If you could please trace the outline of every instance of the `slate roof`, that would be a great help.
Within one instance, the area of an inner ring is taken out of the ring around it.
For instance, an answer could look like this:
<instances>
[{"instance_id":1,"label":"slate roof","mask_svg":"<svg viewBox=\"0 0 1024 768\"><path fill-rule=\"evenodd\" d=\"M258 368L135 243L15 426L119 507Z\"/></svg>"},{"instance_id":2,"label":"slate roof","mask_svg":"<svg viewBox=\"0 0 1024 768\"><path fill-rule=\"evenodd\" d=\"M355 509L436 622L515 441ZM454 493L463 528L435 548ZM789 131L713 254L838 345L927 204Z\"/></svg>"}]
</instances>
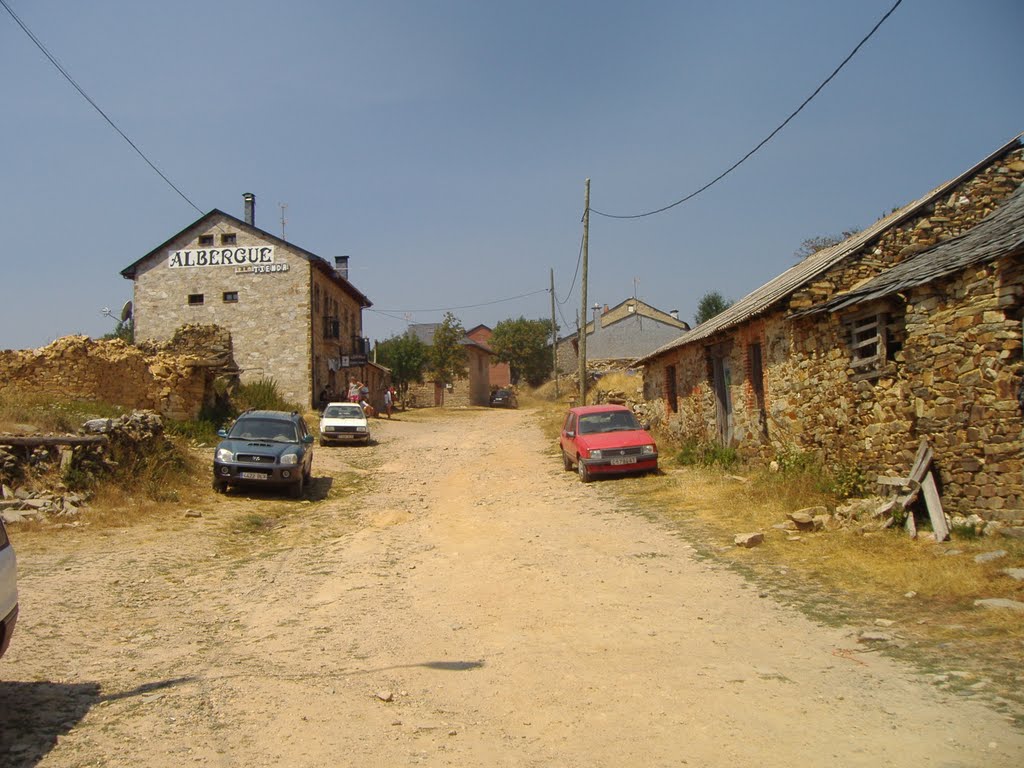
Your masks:
<instances>
[{"instance_id":1,"label":"slate roof","mask_svg":"<svg viewBox=\"0 0 1024 768\"><path fill-rule=\"evenodd\" d=\"M1019 187L1008 200L985 219L967 232L912 256L857 288L838 295L824 304L798 314L810 314L826 311L836 311L857 304L883 298L957 272L975 264L1024 253L1024 187Z\"/></svg>"},{"instance_id":2,"label":"slate roof","mask_svg":"<svg viewBox=\"0 0 1024 768\"><path fill-rule=\"evenodd\" d=\"M876 222L871 226L836 245L820 250L753 291L721 313L637 361L633 364L641 365L670 351L710 337L762 314L806 284L856 252L886 231L917 215L920 211L961 183L1020 145L1021 133L982 160L956 177L940 185L921 198L910 203Z\"/></svg>"},{"instance_id":3,"label":"slate roof","mask_svg":"<svg viewBox=\"0 0 1024 768\"><path fill-rule=\"evenodd\" d=\"M292 250L309 261L317 269L330 278L364 308L372 307L372 303L368 298L346 279L339 276L332 265L319 256L235 217L218 209L213 209L125 268L120 273L124 278L134 280L141 264L155 255L161 255L177 239L189 230L200 226L217 217L223 217L238 229Z\"/></svg>"}]
</instances>

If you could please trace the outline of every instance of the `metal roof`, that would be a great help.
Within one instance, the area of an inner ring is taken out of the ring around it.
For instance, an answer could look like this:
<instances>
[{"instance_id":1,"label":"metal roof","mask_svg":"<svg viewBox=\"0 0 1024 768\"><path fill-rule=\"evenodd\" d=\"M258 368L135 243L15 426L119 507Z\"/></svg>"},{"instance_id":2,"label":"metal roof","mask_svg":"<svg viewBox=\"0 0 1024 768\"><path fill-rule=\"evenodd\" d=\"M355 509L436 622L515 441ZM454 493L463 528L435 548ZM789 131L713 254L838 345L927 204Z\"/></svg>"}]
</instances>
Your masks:
<instances>
[{"instance_id":1,"label":"metal roof","mask_svg":"<svg viewBox=\"0 0 1024 768\"><path fill-rule=\"evenodd\" d=\"M800 315L839 310L852 305L879 299L957 272L974 264L1024 252L1024 186L1017 189L1003 205L966 233L914 255L855 289L836 296L821 306L799 313Z\"/></svg>"},{"instance_id":2,"label":"metal roof","mask_svg":"<svg viewBox=\"0 0 1024 768\"><path fill-rule=\"evenodd\" d=\"M971 177L1003 155L1019 146L1023 132L961 174L930 191L925 196L906 205L876 222L871 226L838 244L818 251L758 288L719 314L634 363L638 365L643 364L668 352L699 341L738 325L763 313L798 289L856 252L886 231L913 217L929 204L948 193L952 188Z\"/></svg>"}]
</instances>

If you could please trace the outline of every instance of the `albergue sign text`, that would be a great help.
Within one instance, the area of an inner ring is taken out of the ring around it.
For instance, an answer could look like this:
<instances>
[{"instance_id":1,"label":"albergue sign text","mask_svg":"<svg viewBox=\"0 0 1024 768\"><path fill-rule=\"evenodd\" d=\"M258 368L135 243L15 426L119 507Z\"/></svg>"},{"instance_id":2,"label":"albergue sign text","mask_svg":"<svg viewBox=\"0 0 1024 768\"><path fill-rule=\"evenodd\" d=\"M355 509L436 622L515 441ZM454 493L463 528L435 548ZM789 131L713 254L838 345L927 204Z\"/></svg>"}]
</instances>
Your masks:
<instances>
[{"instance_id":1,"label":"albergue sign text","mask_svg":"<svg viewBox=\"0 0 1024 768\"><path fill-rule=\"evenodd\" d=\"M262 265L269 265L274 263L274 246L252 246L248 247L174 250L168 252L168 267L173 268L198 267L254 267Z\"/></svg>"}]
</instances>

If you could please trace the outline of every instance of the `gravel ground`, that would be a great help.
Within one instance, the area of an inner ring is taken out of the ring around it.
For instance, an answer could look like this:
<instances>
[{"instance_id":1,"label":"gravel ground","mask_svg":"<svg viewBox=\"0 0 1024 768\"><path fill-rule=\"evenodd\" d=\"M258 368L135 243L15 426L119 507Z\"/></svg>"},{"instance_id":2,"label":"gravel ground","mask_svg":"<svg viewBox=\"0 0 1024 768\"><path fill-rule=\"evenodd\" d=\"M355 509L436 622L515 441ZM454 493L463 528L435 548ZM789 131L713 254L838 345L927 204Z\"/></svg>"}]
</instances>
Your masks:
<instances>
[{"instance_id":1,"label":"gravel ground","mask_svg":"<svg viewBox=\"0 0 1024 768\"><path fill-rule=\"evenodd\" d=\"M125 529L50 535L12 532L19 555L22 614L12 647L0 664L0 763L6 766L616 766L1018 766L1024 764L1024 736L983 705L943 693L904 666L866 650L848 630L823 627L759 594L738 575L700 559L680 533L617 508L614 480L583 485L552 454L529 410L414 413L374 422L374 445L317 449L311 499L300 503L233 493L194 508L203 516L144 523Z\"/></svg>"}]
</instances>

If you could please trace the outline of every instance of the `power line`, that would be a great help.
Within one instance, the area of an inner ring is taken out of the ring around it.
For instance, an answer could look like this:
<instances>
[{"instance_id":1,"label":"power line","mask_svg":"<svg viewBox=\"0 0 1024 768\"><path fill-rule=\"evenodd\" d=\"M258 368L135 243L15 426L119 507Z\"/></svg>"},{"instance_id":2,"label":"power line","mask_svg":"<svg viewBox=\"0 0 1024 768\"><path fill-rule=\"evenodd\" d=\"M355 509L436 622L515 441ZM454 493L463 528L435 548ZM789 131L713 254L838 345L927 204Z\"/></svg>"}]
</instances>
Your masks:
<instances>
[{"instance_id":1,"label":"power line","mask_svg":"<svg viewBox=\"0 0 1024 768\"><path fill-rule=\"evenodd\" d=\"M468 305L425 309L396 309L378 310L370 309L370 311L376 312L387 315L388 312L397 313L425 313L447 311L476 308L512 301L542 293L550 292L548 288L534 291L514 296L487 302Z\"/></svg>"},{"instance_id":2,"label":"power line","mask_svg":"<svg viewBox=\"0 0 1024 768\"><path fill-rule=\"evenodd\" d=\"M555 298L558 305L564 305L571 297L578 276L582 258L583 242L582 234L581 237L580 244L576 268L571 285L564 300L558 301L556 292Z\"/></svg>"},{"instance_id":3,"label":"power line","mask_svg":"<svg viewBox=\"0 0 1024 768\"><path fill-rule=\"evenodd\" d=\"M26 34L53 65L78 92L132 148L176 193L199 213L203 214L202 210L197 206L160 171L139 148L107 115L79 85L69 73L55 58L42 43L22 21L9 6L6 0L0 0L0 3Z\"/></svg>"},{"instance_id":4,"label":"power line","mask_svg":"<svg viewBox=\"0 0 1024 768\"><path fill-rule=\"evenodd\" d=\"M828 84L874 34L903 1L897 0L888 11L835 69L804 101L801 105L764 139L735 163L711 181L685 197L661 208L638 214L626 215L618 215L601 212L591 207L591 212L603 217L615 219L637 219L657 214L666 211L692 199L718 182L737 168L766 144L777 134L816 97L819 92Z\"/></svg>"}]
</instances>

